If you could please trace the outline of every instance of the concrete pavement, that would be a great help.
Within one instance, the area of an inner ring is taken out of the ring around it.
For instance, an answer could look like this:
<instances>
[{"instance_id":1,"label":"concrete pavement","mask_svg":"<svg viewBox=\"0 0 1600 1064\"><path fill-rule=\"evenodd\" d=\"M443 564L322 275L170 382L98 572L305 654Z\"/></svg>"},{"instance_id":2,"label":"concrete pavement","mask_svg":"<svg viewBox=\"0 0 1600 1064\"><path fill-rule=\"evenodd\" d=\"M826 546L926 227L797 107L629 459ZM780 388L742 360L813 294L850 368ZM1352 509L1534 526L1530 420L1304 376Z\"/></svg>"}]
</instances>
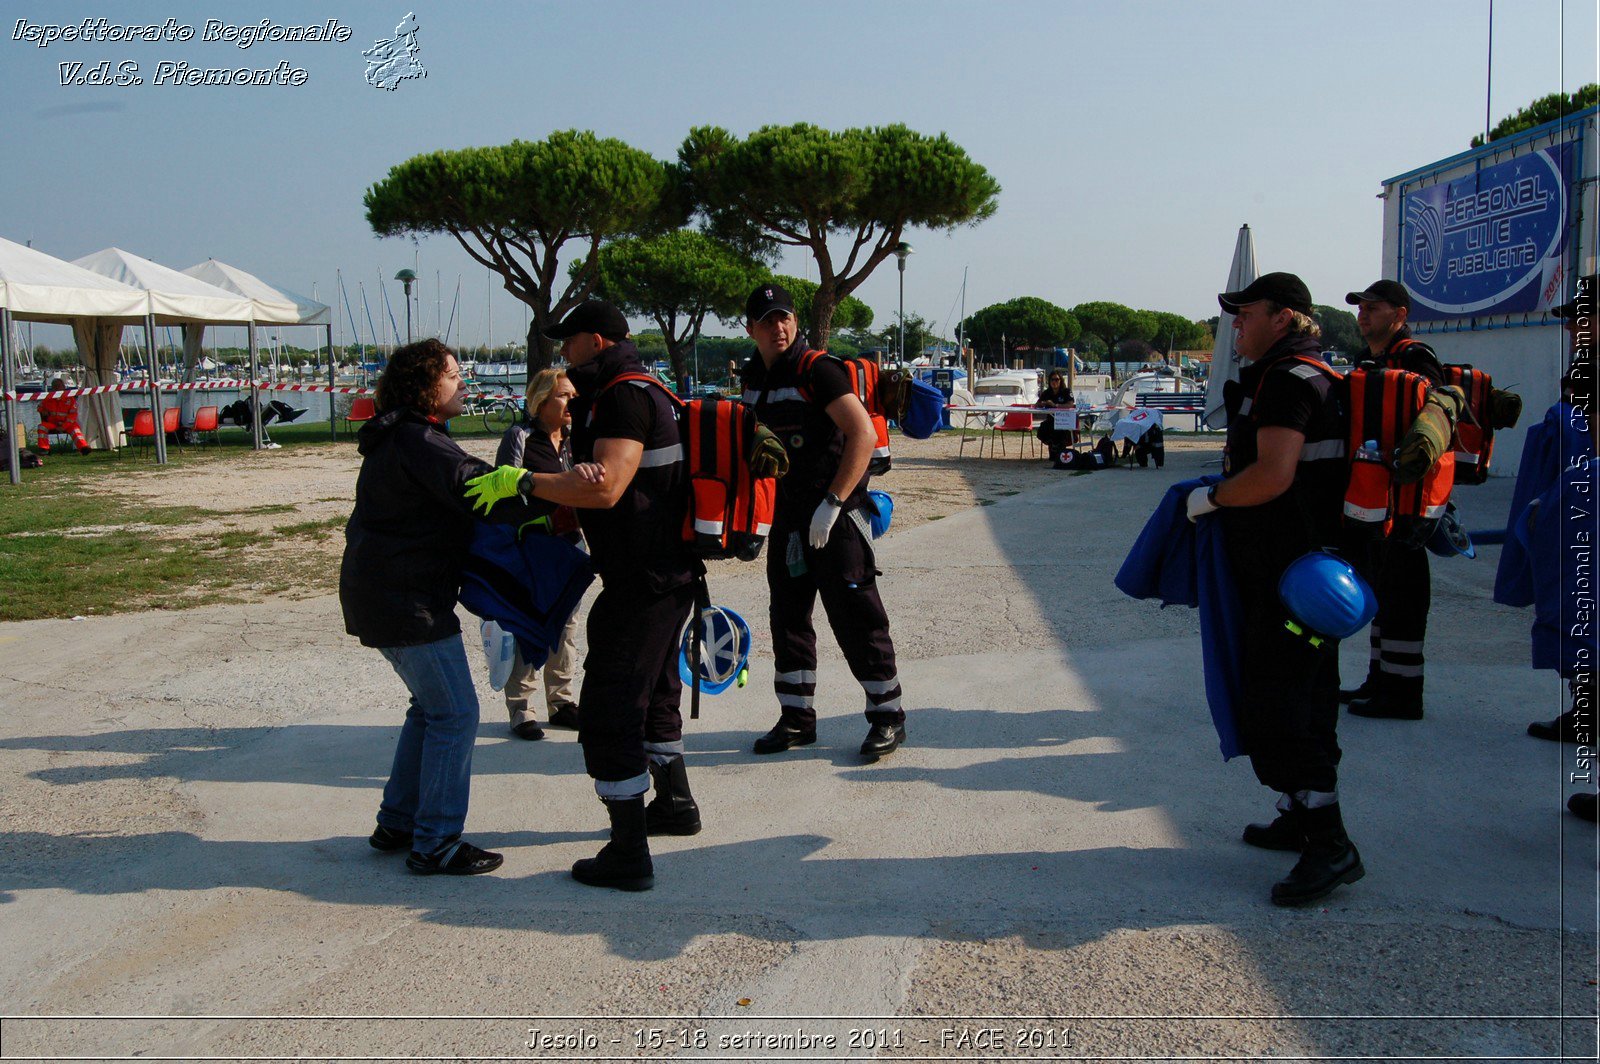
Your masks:
<instances>
[{"instance_id":1,"label":"concrete pavement","mask_svg":"<svg viewBox=\"0 0 1600 1064\"><path fill-rule=\"evenodd\" d=\"M0 929L7 947L3 1056L481 1056L532 1059L845 1056L976 1058L1236 1055L1544 1058L1595 1053L1595 832L1562 812L1575 751L1523 736L1526 722L1564 709L1556 679L1527 668L1529 615L1488 601L1498 549L1435 564L1425 721L1341 720L1346 817L1369 874L1310 911L1274 910L1265 895L1293 858L1244 847L1239 828L1272 814L1244 759L1222 763L1199 687L1198 623L1192 611L1125 599L1110 580L1161 492L1212 456L1189 452L1166 467L1078 476L886 538L878 551L909 713L909 744L878 765L859 764L862 696L824 633L819 744L770 759L747 751L775 718L761 565L717 566L712 596L752 621L758 646L748 687L708 699L685 733L704 834L656 842L657 889L633 896L577 886L565 870L602 843L604 823L570 732L530 745L510 738L477 650L469 647L483 708L467 837L507 855L498 874L465 880L417 877L365 846L405 697L384 660L343 634L335 598L0 627L0 761L5 773ZM1458 493L1469 527L1503 524L1511 483L1506 478ZM1365 670L1365 637L1345 652L1348 680Z\"/></svg>"}]
</instances>

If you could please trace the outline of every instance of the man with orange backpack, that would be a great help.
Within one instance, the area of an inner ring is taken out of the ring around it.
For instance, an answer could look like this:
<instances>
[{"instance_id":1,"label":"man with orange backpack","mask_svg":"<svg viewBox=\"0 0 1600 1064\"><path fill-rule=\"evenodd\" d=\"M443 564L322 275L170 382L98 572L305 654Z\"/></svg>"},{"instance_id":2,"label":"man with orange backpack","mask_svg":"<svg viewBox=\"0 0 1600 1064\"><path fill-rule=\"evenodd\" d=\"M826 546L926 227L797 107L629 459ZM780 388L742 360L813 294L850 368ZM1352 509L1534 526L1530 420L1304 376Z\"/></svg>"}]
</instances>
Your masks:
<instances>
[{"instance_id":1,"label":"man with orange backpack","mask_svg":"<svg viewBox=\"0 0 1600 1064\"><path fill-rule=\"evenodd\" d=\"M867 485L875 452L886 449L843 361L806 347L789 292L775 284L765 284L753 290L746 303L747 330L758 348L742 370L743 401L776 435L789 454L789 473L779 483L767 567L775 661L775 690L781 710L777 725L753 743L756 754L773 754L816 742L816 635L811 616L818 596L854 677L863 686L869 730L859 752L870 762L894 752L906 737L902 695L887 615L876 585L875 557L870 542Z\"/></svg>"},{"instance_id":2,"label":"man with orange backpack","mask_svg":"<svg viewBox=\"0 0 1600 1064\"><path fill-rule=\"evenodd\" d=\"M1423 718L1423 647L1431 601L1431 575L1426 545L1406 535L1394 535L1372 543L1365 559L1358 553L1355 561L1376 591L1380 608L1370 630L1370 653L1367 677L1359 687L1339 692L1352 714L1365 717L1414 720ZM1395 281L1381 278L1362 291L1347 294L1346 303L1357 307L1357 326L1369 348L1371 360L1383 369L1401 369L1426 377L1434 386L1447 383L1445 370L1430 346L1412 338L1407 323L1411 302L1407 288Z\"/></svg>"},{"instance_id":3,"label":"man with orange backpack","mask_svg":"<svg viewBox=\"0 0 1600 1064\"><path fill-rule=\"evenodd\" d=\"M700 811L691 794L683 758L679 638L693 610L703 566L682 537L688 495L677 411L663 388L648 381L622 312L607 302L591 298L543 334L559 341L577 395L571 400L573 469L560 473L529 472L508 464L469 485L485 503L520 493L575 508L603 588L587 616L588 649L579 699L579 737L587 770L611 820L610 840L595 857L576 862L571 875L583 884L632 891L650 890L654 881L648 834L692 835L701 829ZM654 780L657 796L648 809L643 798Z\"/></svg>"}]
</instances>

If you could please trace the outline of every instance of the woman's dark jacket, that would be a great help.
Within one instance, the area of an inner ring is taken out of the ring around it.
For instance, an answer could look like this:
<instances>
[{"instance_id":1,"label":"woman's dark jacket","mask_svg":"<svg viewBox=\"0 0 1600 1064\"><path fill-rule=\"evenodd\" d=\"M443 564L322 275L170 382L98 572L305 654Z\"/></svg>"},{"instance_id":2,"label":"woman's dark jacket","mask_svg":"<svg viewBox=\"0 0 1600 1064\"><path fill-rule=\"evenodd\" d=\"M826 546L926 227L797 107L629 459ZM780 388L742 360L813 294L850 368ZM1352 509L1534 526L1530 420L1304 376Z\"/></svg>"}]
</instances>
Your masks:
<instances>
[{"instance_id":1,"label":"woman's dark jacket","mask_svg":"<svg viewBox=\"0 0 1600 1064\"><path fill-rule=\"evenodd\" d=\"M357 482L355 506L346 527L346 547L340 573L340 595L347 631L369 647L417 646L442 639L461 631L455 612L465 555L472 538L474 514L464 494L466 480L492 470L491 465L464 452L439 424L410 408L386 411L365 424L358 434L358 449L363 459ZM521 500L507 500L496 505L489 518L498 521L526 521L531 515Z\"/></svg>"}]
</instances>

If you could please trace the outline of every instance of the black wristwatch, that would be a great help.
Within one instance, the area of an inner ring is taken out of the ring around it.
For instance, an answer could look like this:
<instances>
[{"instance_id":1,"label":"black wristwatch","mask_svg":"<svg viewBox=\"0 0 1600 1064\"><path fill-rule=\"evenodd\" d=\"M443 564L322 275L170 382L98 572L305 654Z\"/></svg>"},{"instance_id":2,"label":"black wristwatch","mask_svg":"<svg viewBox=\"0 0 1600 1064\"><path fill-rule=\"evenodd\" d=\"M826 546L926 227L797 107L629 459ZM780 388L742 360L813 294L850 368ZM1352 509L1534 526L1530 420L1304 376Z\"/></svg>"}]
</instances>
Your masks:
<instances>
[{"instance_id":1,"label":"black wristwatch","mask_svg":"<svg viewBox=\"0 0 1600 1064\"><path fill-rule=\"evenodd\" d=\"M1207 497L1210 502L1219 509L1222 508L1216 497L1217 489L1220 482L1210 485L1207 491Z\"/></svg>"},{"instance_id":2,"label":"black wristwatch","mask_svg":"<svg viewBox=\"0 0 1600 1064\"><path fill-rule=\"evenodd\" d=\"M825 500L835 508L842 509L843 501L836 493L830 492L825 496Z\"/></svg>"}]
</instances>

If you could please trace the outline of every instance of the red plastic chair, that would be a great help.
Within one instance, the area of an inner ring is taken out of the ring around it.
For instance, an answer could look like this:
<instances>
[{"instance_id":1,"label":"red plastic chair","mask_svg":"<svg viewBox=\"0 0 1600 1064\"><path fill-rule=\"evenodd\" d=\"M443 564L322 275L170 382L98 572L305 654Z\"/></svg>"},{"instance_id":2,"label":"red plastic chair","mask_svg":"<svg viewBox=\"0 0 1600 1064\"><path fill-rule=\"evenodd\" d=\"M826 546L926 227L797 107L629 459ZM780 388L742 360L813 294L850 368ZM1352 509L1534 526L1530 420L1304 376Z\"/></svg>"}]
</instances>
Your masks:
<instances>
[{"instance_id":1,"label":"red plastic chair","mask_svg":"<svg viewBox=\"0 0 1600 1064\"><path fill-rule=\"evenodd\" d=\"M194 421L189 430L193 436L197 438L203 435L209 435L213 442L220 446L219 425L219 408L215 406L205 406L198 408L195 412Z\"/></svg>"},{"instance_id":2,"label":"red plastic chair","mask_svg":"<svg viewBox=\"0 0 1600 1064\"><path fill-rule=\"evenodd\" d=\"M181 424L181 412L177 405L163 409L163 433L182 447L180 430Z\"/></svg>"},{"instance_id":3,"label":"red plastic chair","mask_svg":"<svg viewBox=\"0 0 1600 1064\"><path fill-rule=\"evenodd\" d=\"M991 427L991 456L994 442L998 440L1002 455L1005 451L1004 439L1007 434L1025 433L1025 440L1033 440L1033 452L1035 457L1039 455L1037 438L1033 435L1033 414L1021 411L1006 412L998 423ZM1019 457L1024 456L1024 448L1019 446Z\"/></svg>"},{"instance_id":4,"label":"red plastic chair","mask_svg":"<svg viewBox=\"0 0 1600 1064\"><path fill-rule=\"evenodd\" d=\"M364 422L372 419L375 415L375 403L372 397L357 397L352 400L350 408L345 417L347 432L353 423Z\"/></svg>"},{"instance_id":5,"label":"red plastic chair","mask_svg":"<svg viewBox=\"0 0 1600 1064\"><path fill-rule=\"evenodd\" d=\"M148 409L139 409L135 413L133 422L128 434L137 447L153 444L155 433L153 412Z\"/></svg>"}]
</instances>

